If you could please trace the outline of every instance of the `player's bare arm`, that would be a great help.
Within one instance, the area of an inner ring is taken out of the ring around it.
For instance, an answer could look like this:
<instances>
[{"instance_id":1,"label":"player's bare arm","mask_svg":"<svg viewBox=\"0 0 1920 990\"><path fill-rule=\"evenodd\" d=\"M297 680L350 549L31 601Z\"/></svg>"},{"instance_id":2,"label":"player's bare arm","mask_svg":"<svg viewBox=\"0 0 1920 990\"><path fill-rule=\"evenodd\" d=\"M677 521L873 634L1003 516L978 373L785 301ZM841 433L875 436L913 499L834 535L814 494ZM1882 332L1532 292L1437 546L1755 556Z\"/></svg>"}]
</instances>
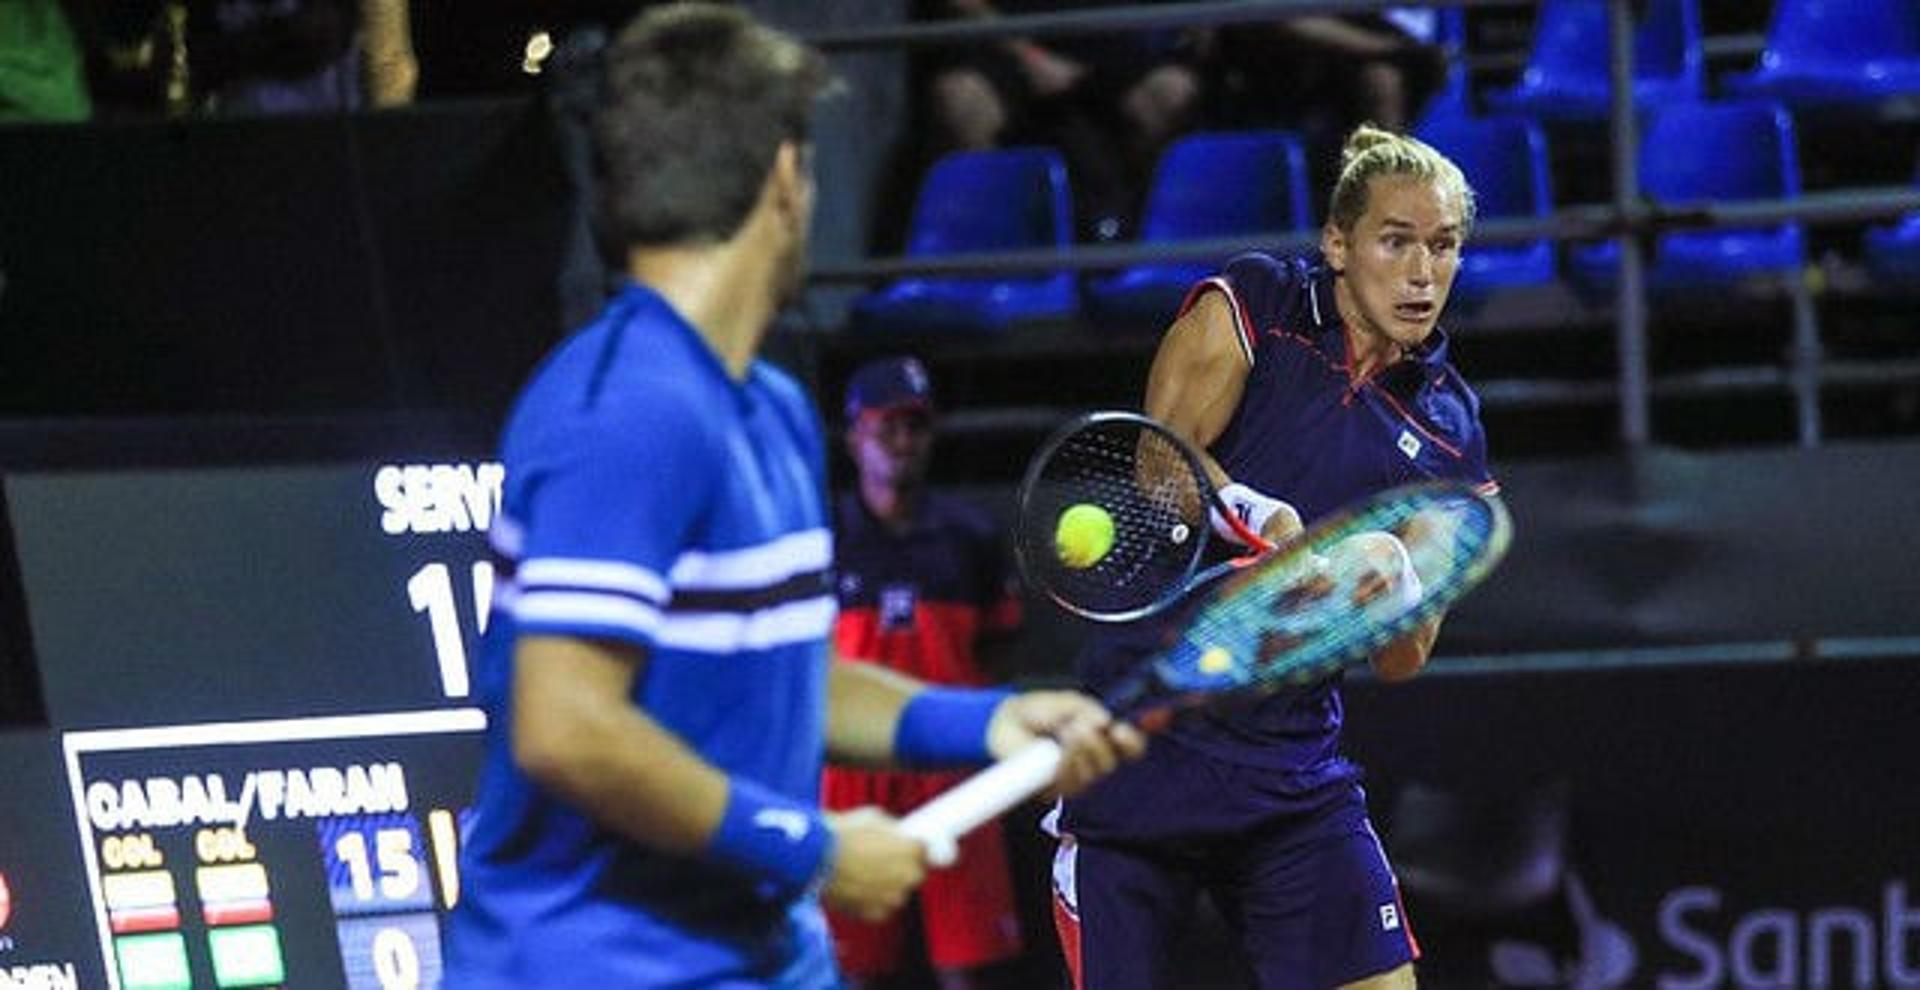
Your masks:
<instances>
[{"instance_id":1,"label":"player's bare arm","mask_svg":"<svg viewBox=\"0 0 1920 990\"><path fill-rule=\"evenodd\" d=\"M519 642L515 656L513 747L516 759L534 780L583 810L596 821L650 847L687 856L708 850L726 812L728 779L630 701L632 682L645 664L639 649L609 641L533 636ZM826 818L835 835L835 852L821 894L832 907L875 920L895 911L925 876L921 844L897 831L892 818L871 808Z\"/></svg>"},{"instance_id":2,"label":"player's bare arm","mask_svg":"<svg viewBox=\"0 0 1920 990\"><path fill-rule=\"evenodd\" d=\"M1223 291L1204 291L1191 308L1174 322L1162 339L1150 369L1144 406L1146 414L1160 421L1195 449L1215 486L1224 490L1234 481L1206 450L1225 430L1242 399L1251 369L1231 302ZM1261 535L1273 544L1295 537L1303 529L1298 513L1284 503L1268 514L1260 527Z\"/></svg>"},{"instance_id":3,"label":"player's bare arm","mask_svg":"<svg viewBox=\"0 0 1920 990\"><path fill-rule=\"evenodd\" d=\"M1194 305L1173 323L1163 337L1150 368L1144 410L1200 452L1216 486L1223 486L1231 480L1205 450L1221 435L1241 401L1251 366L1241 347L1232 307L1223 291L1204 291Z\"/></svg>"},{"instance_id":4,"label":"player's bare arm","mask_svg":"<svg viewBox=\"0 0 1920 990\"><path fill-rule=\"evenodd\" d=\"M846 661L836 655L831 662L828 683L827 746L828 758L835 763L877 767L891 764L901 713L911 696L924 687L922 683L877 664Z\"/></svg>"},{"instance_id":5,"label":"player's bare arm","mask_svg":"<svg viewBox=\"0 0 1920 990\"><path fill-rule=\"evenodd\" d=\"M1418 674L1425 666L1438 635L1444 614L1416 627L1406 635L1393 642L1372 657L1370 662L1373 671L1380 680L1391 683L1407 680Z\"/></svg>"},{"instance_id":6,"label":"player's bare arm","mask_svg":"<svg viewBox=\"0 0 1920 990\"><path fill-rule=\"evenodd\" d=\"M512 694L512 747L515 760L536 782L605 826L650 847L683 855L704 851L724 814L728 791L726 777L630 701L633 682L644 666L645 656L638 648L617 642L558 636L526 636L516 645Z\"/></svg>"},{"instance_id":7,"label":"player's bare arm","mask_svg":"<svg viewBox=\"0 0 1920 990\"><path fill-rule=\"evenodd\" d=\"M1444 611L1390 644L1371 659L1371 667L1378 678L1389 683L1407 680L1424 669L1445 617ZM1452 518L1436 513L1421 513L1409 520L1398 534L1407 543L1439 542L1443 535L1433 531L1437 528L1456 525ZM1417 573L1422 562L1416 559L1414 565ZM1422 580L1432 580L1432 575L1421 575Z\"/></svg>"},{"instance_id":8,"label":"player's bare arm","mask_svg":"<svg viewBox=\"0 0 1920 990\"><path fill-rule=\"evenodd\" d=\"M1010 755L1036 739L1050 737L1061 743L1065 753L1053 787L1064 794L1078 793L1122 762L1144 753L1145 740L1133 727L1115 722L1103 706L1087 695L1070 691L1033 691L1012 695L996 708L985 729L985 754L996 759ZM908 702L927 685L874 664L834 659L829 678L828 754L837 761L881 765L893 759L901 718Z\"/></svg>"}]
</instances>

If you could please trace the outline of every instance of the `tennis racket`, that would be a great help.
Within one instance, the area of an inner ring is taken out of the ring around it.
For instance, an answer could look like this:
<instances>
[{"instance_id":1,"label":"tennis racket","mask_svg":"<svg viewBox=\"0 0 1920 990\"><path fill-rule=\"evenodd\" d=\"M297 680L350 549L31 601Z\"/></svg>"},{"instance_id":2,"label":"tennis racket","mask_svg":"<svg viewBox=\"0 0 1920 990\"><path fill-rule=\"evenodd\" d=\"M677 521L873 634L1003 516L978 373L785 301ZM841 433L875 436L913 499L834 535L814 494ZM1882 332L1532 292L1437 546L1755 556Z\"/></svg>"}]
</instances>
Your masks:
<instances>
[{"instance_id":1,"label":"tennis racket","mask_svg":"<svg viewBox=\"0 0 1920 990\"><path fill-rule=\"evenodd\" d=\"M1214 588L1175 642L1147 659L1105 695L1108 708L1148 732L1164 731L1182 712L1321 681L1348 664L1363 660L1440 614L1485 578L1505 555L1512 527L1502 502L1460 482L1435 482L1394 489L1366 500L1309 528L1304 534ZM951 863L957 838L1043 789L1053 779L1062 755L1057 742L1041 739L905 816L901 827L924 843L935 865Z\"/></svg>"},{"instance_id":2,"label":"tennis racket","mask_svg":"<svg viewBox=\"0 0 1920 990\"><path fill-rule=\"evenodd\" d=\"M1150 417L1128 412L1106 411L1086 414L1064 425L1047 439L1029 465L1018 492L1015 543L1017 561L1028 582L1066 610L1095 621L1126 622L1157 613L1180 601L1190 589L1253 563L1272 548L1222 501L1200 458L1187 443ZM1094 509L1105 515L1100 527L1111 526L1111 544L1093 560L1077 559L1064 541L1063 520L1069 512L1087 513ZM1208 564L1208 546L1217 540L1211 521L1217 518L1235 534L1238 556Z\"/></svg>"}]
</instances>

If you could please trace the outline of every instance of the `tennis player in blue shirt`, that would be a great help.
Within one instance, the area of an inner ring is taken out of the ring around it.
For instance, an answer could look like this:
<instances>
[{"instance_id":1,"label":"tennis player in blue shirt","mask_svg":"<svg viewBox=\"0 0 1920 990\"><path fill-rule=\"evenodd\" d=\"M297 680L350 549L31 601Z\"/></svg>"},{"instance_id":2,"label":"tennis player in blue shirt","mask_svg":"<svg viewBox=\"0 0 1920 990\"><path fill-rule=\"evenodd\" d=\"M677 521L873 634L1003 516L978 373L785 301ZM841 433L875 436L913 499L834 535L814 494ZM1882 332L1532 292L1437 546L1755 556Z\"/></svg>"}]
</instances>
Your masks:
<instances>
[{"instance_id":1,"label":"tennis player in blue shirt","mask_svg":"<svg viewBox=\"0 0 1920 990\"><path fill-rule=\"evenodd\" d=\"M1472 193L1457 166L1418 140L1363 126L1348 138L1319 254L1285 258L1250 252L1195 286L1157 351L1147 382L1145 409L1201 450L1228 502L1256 529L1277 542L1359 498L1401 484L1436 478L1468 480L1493 489L1476 397L1449 362L1447 336L1437 327L1473 217ZM1177 988L1170 947L1201 891L1212 897L1244 950L1253 985L1264 990L1411 987L1417 950L1387 859L1368 818L1357 768L1339 753L1343 708L1338 678L1225 713L1197 715L1173 728L1146 756L1082 797L1068 799L1053 824L1062 841L1055 862L1055 917L1079 989ZM1154 621L1101 640L1083 656L1083 676L1101 686L1161 642L1166 624ZM1439 627L1437 619L1372 658L1383 679L1410 678L1422 668Z\"/></svg>"},{"instance_id":2,"label":"tennis player in blue shirt","mask_svg":"<svg viewBox=\"0 0 1920 990\"><path fill-rule=\"evenodd\" d=\"M834 988L839 982L818 901L867 919L895 911L925 874L925 851L876 808L825 816L816 808L823 757L932 766L983 762L1050 734L1072 752L1056 783L1069 794L1143 749L1142 739L1081 693L931 689L876 665L832 662L827 642L835 614L820 421L800 387L755 356L772 315L799 288L813 201L805 125L828 76L821 56L728 6L689 4L653 9L624 31L607 51L607 96L596 124L609 228L628 244L630 282L601 315L551 353L519 397L503 436L506 488L502 515L490 532L500 574L477 684L489 714L486 761L462 855L463 889L448 932L448 985L470 990L498 988Z\"/></svg>"}]
</instances>

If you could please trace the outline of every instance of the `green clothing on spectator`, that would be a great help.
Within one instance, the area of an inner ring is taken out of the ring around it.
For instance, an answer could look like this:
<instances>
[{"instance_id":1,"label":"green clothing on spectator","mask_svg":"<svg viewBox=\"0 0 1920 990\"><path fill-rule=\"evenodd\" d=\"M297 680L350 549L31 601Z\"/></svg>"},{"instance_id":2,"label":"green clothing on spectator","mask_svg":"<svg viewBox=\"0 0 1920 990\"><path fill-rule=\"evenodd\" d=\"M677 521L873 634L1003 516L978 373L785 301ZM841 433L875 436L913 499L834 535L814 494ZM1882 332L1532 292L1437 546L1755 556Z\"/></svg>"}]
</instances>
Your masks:
<instances>
[{"instance_id":1,"label":"green clothing on spectator","mask_svg":"<svg viewBox=\"0 0 1920 990\"><path fill-rule=\"evenodd\" d=\"M0 121L80 121L89 118L91 109L81 56L58 0L0 0Z\"/></svg>"}]
</instances>

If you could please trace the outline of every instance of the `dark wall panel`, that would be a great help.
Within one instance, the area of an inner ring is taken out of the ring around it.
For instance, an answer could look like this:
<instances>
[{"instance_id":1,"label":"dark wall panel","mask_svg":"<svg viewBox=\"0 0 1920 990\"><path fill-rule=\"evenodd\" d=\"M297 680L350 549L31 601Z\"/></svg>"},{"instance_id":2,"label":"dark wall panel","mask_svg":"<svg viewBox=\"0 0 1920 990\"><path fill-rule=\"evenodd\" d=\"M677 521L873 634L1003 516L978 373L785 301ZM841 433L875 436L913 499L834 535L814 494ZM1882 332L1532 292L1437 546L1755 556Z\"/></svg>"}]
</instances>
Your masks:
<instances>
[{"instance_id":1,"label":"dark wall panel","mask_svg":"<svg viewBox=\"0 0 1920 990\"><path fill-rule=\"evenodd\" d=\"M307 412L399 408L502 407L523 373L559 332L557 287L571 195L546 115L533 103L485 103L377 115L0 129L0 415Z\"/></svg>"}]
</instances>

